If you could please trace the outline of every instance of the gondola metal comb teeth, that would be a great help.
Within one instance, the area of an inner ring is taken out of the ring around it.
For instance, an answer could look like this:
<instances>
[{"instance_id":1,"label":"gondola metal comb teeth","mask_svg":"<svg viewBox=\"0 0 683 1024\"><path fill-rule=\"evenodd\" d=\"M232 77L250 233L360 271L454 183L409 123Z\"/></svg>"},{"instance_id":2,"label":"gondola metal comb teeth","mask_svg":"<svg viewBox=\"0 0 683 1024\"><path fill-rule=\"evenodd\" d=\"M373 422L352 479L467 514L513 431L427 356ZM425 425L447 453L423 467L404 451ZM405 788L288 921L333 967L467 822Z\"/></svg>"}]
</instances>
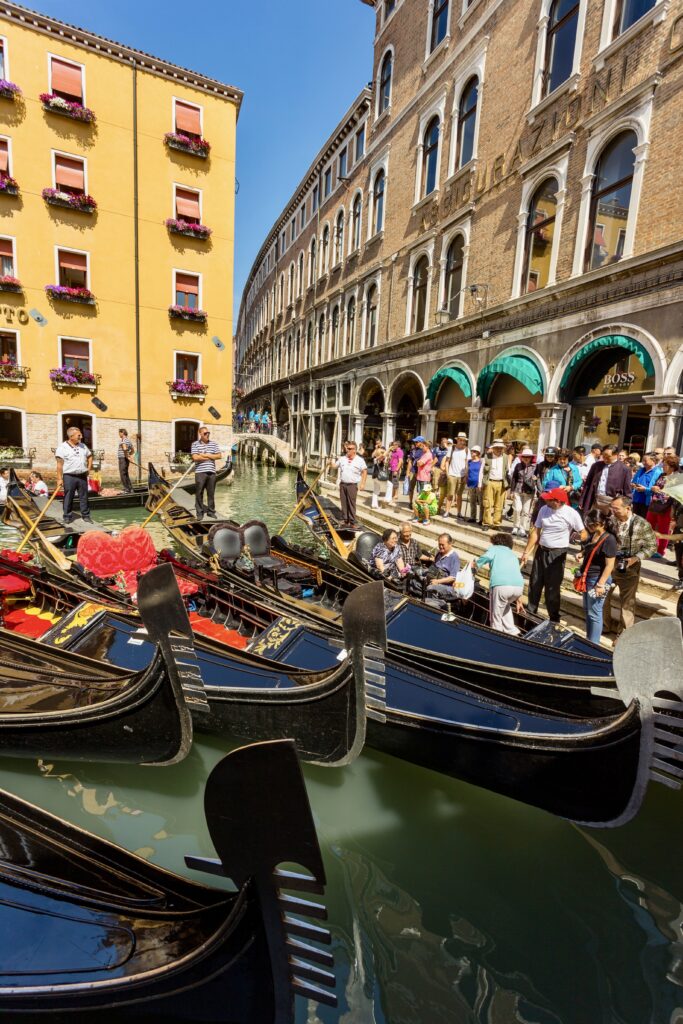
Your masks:
<instances>
[{"instance_id":1,"label":"gondola metal comb teeth","mask_svg":"<svg viewBox=\"0 0 683 1024\"><path fill-rule=\"evenodd\" d=\"M330 946L331 936L329 930L305 919L327 920L327 911L324 904L304 899L281 890L322 894L325 888L314 875L278 868L273 873L287 938L286 943L289 969L295 994L332 1007L337 1007L337 996L330 989L335 989L334 958L330 951L311 944L311 940Z\"/></svg>"}]
</instances>

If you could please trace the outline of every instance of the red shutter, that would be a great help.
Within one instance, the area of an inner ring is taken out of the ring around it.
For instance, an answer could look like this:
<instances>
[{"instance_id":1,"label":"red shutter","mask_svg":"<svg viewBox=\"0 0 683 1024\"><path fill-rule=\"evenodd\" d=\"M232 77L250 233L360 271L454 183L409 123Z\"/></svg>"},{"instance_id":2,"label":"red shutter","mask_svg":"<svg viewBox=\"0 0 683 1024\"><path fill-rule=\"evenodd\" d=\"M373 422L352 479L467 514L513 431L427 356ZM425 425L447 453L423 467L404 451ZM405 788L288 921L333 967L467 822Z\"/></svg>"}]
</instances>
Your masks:
<instances>
[{"instance_id":1,"label":"red shutter","mask_svg":"<svg viewBox=\"0 0 683 1024\"><path fill-rule=\"evenodd\" d=\"M187 217L198 220L200 219L200 213L199 194L193 191L177 188L176 191L176 217Z\"/></svg>"},{"instance_id":2,"label":"red shutter","mask_svg":"<svg viewBox=\"0 0 683 1024\"><path fill-rule=\"evenodd\" d=\"M195 275L176 273L176 290L188 294L193 294L198 296L199 286L199 278Z\"/></svg>"},{"instance_id":3,"label":"red shutter","mask_svg":"<svg viewBox=\"0 0 683 1024\"><path fill-rule=\"evenodd\" d=\"M62 340L62 360L69 358L89 361L90 352L89 343L66 338Z\"/></svg>"},{"instance_id":4,"label":"red shutter","mask_svg":"<svg viewBox=\"0 0 683 1024\"><path fill-rule=\"evenodd\" d=\"M83 96L82 79L82 68L81 68L53 57L51 67L52 71L51 82L53 91L63 92L72 97L80 102Z\"/></svg>"},{"instance_id":5,"label":"red shutter","mask_svg":"<svg viewBox=\"0 0 683 1024\"><path fill-rule=\"evenodd\" d=\"M196 135L201 135L201 124L200 109L182 102L176 101L175 109L176 127L176 131L185 132Z\"/></svg>"},{"instance_id":6,"label":"red shutter","mask_svg":"<svg viewBox=\"0 0 683 1024\"><path fill-rule=\"evenodd\" d=\"M81 254L60 250L58 258L60 268L86 272L87 268L87 258L85 254Z\"/></svg>"},{"instance_id":7,"label":"red shutter","mask_svg":"<svg viewBox=\"0 0 683 1024\"><path fill-rule=\"evenodd\" d=\"M8 142L5 140L0 140L0 172L8 173Z\"/></svg>"},{"instance_id":8,"label":"red shutter","mask_svg":"<svg viewBox=\"0 0 683 1024\"><path fill-rule=\"evenodd\" d=\"M84 191L84 166L83 161L58 155L55 158L55 181L57 187L64 186Z\"/></svg>"}]
</instances>

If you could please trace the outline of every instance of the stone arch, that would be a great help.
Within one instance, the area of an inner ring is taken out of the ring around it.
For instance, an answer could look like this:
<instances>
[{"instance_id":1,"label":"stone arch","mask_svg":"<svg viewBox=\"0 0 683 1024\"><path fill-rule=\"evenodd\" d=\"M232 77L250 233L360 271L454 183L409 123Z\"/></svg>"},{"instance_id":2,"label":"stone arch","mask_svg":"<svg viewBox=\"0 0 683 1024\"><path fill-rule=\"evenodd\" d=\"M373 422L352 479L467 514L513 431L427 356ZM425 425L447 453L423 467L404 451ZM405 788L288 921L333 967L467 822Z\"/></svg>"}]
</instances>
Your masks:
<instances>
[{"instance_id":1,"label":"stone arch","mask_svg":"<svg viewBox=\"0 0 683 1024\"><path fill-rule=\"evenodd\" d=\"M421 378L415 371L409 370L404 370L399 373L392 383L390 388L388 405L391 412L396 413L398 403L405 392L412 390L414 394L415 403L418 410L424 406L425 400L425 387ZM410 385L405 391L403 385Z\"/></svg>"},{"instance_id":2,"label":"stone arch","mask_svg":"<svg viewBox=\"0 0 683 1024\"><path fill-rule=\"evenodd\" d=\"M521 356L533 363L539 373L543 389L541 394L535 401L542 401L549 400L544 398L548 393L548 382L550 378L550 370L544 358L536 351L525 345L513 345L496 354L480 372L477 378L477 392L483 401L485 397L480 394L480 382L485 371L495 363L508 359L512 359L516 356ZM491 381L489 392L495 385L495 381Z\"/></svg>"},{"instance_id":3,"label":"stone arch","mask_svg":"<svg viewBox=\"0 0 683 1024\"><path fill-rule=\"evenodd\" d=\"M363 415L363 409L371 395L374 391L378 391L381 395L382 403L382 410L383 412L386 404L386 396L384 387L379 379L374 376L369 376L358 383L356 390L356 397L354 411L354 415Z\"/></svg>"},{"instance_id":4,"label":"stone arch","mask_svg":"<svg viewBox=\"0 0 683 1024\"><path fill-rule=\"evenodd\" d=\"M469 385L470 395L464 395L469 398L470 404L474 404L476 393L476 379L470 367L463 360L450 359L440 367L432 377L427 388L426 397L426 408L434 410L438 401L439 393L446 382L459 374L463 374ZM457 371L454 375L449 374L450 370Z\"/></svg>"},{"instance_id":5,"label":"stone arch","mask_svg":"<svg viewBox=\"0 0 683 1024\"><path fill-rule=\"evenodd\" d=\"M655 394L666 393L667 385L671 379L674 364L680 356L680 369L683 373L683 353L677 353L667 374L667 360L660 345L650 333L635 325L619 322L604 325L581 336L574 345L570 347L559 362L553 374L548 387L548 402L559 402L563 377L571 361L586 345L600 337L614 335L624 335L640 343L650 356L655 370Z\"/></svg>"}]
</instances>

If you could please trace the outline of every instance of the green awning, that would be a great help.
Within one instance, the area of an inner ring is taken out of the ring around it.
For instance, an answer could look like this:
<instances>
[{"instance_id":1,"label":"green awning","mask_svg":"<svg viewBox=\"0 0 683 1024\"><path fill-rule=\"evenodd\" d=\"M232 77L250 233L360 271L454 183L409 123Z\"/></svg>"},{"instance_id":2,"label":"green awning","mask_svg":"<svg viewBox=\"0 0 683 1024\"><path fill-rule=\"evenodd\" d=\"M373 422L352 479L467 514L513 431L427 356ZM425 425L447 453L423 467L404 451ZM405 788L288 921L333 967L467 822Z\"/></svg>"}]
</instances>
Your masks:
<instances>
[{"instance_id":1,"label":"green awning","mask_svg":"<svg viewBox=\"0 0 683 1024\"><path fill-rule=\"evenodd\" d=\"M573 356L565 370L561 383L561 388L565 388L569 382L577 366L587 358L598 351L611 348L625 350L635 355L645 370L648 377L655 375L655 369L651 357L643 345L639 342L626 336L616 335L609 335L595 339L585 345Z\"/></svg>"},{"instance_id":2,"label":"green awning","mask_svg":"<svg viewBox=\"0 0 683 1024\"><path fill-rule=\"evenodd\" d=\"M427 393L427 397L431 404L433 405L442 382L447 378L453 380L460 388L466 398L471 398L472 394L472 390L470 381L465 371L459 368L456 367L452 368L444 368L438 371L432 378L428 386Z\"/></svg>"},{"instance_id":3,"label":"green awning","mask_svg":"<svg viewBox=\"0 0 683 1024\"><path fill-rule=\"evenodd\" d=\"M540 370L532 360L522 355L511 355L498 358L489 364L480 372L477 382L477 394L486 405L489 392L496 376L500 374L506 374L516 379L532 394L543 394L543 380Z\"/></svg>"}]
</instances>

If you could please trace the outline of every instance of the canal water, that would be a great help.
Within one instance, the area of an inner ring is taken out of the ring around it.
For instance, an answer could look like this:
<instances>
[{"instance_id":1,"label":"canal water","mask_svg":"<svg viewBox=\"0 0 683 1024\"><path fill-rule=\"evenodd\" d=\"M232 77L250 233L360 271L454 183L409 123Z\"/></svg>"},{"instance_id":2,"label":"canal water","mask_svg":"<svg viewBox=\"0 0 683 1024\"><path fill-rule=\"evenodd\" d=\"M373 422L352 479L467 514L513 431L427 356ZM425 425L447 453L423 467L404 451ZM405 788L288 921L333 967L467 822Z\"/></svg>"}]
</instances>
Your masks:
<instances>
[{"instance_id":1,"label":"canal water","mask_svg":"<svg viewBox=\"0 0 683 1024\"><path fill-rule=\"evenodd\" d=\"M303 1024L613 1024L683 1024L683 795L653 785L636 821L616 831L585 830L518 803L369 750L347 769L304 768L328 878L327 899L338 980L339 1009L299 1005L297 1020ZM163 866L202 880L183 866L186 853L213 854L202 812L203 781L230 744L218 739L198 737L186 762L169 768L0 760L0 786ZM218 510L232 518L263 517L275 533L292 505L293 476L285 471L247 464L238 468L235 485L218 491ZM106 526L119 527L142 519L142 510L98 515ZM5 545L17 536L2 528L0 542ZM154 523L155 539L167 545L163 529Z\"/></svg>"}]
</instances>

